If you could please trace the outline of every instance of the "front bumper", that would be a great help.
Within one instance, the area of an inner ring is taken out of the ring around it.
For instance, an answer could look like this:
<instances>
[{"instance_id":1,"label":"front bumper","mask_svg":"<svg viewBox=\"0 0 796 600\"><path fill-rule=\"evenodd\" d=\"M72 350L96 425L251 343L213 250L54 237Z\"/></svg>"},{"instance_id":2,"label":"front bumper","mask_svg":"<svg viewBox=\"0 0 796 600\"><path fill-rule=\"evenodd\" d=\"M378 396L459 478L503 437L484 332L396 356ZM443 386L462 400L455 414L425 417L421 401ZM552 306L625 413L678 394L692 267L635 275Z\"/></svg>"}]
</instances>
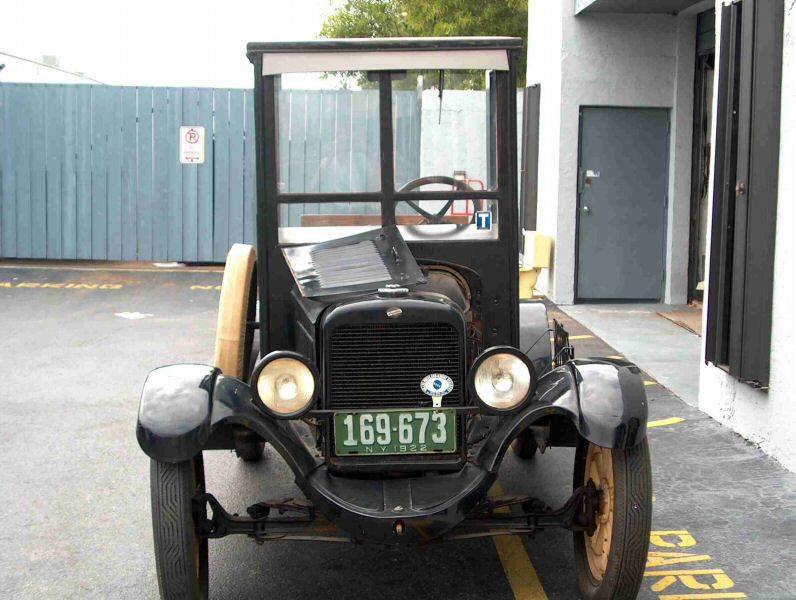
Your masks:
<instances>
[{"instance_id":1,"label":"front bumper","mask_svg":"<svg viewBox=\"0 0 796 600\"><path fill-rule=\"evenodd\" d=\"M153 370L144 386L138 417L137 438L146 455L163 462L186 461L205 449L218 447L217 440L236 426L254 431L274 448L290 466L300 489L324 517L356 539L392 544L417 544L440 538L463 521L484 498L495 479L506 450L519 433L544 417L556 416L568 419L581 436L598 445L625 449L639 443L646 435L647 406L643 383L636 368L632 364L603 360L577 360L553 370L540 379L533 401L521 411L499 418L481 445L475 446L463 468L458 472L392 479L365 479L338 476L330 472L314 448L314 442L289 421L277 421L255 407L248 384L220 374L217 369L203 365L175 365Z\"/></svg>"}]
</instances>

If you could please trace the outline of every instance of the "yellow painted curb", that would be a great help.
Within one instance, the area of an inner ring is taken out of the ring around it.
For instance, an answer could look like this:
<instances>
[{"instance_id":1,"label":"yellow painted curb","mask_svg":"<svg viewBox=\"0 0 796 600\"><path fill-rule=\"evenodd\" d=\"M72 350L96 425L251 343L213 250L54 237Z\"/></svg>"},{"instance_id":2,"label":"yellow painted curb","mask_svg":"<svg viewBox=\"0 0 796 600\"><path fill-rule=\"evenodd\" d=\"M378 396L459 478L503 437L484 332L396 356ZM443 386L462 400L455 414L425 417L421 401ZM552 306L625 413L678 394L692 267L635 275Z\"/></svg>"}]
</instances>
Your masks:
<instances>
[{"instance_id":1,"label":"yellow painted curb","mask_svg":"<svg viewBox=\"0 0 796 600\"><path fill-rule=\"evenodd\" d=\"M661 427L676 424L685 421L685 418L675 417L665 419L649 421L647 424L647 428Z\"/></svg>"}]
</instances>

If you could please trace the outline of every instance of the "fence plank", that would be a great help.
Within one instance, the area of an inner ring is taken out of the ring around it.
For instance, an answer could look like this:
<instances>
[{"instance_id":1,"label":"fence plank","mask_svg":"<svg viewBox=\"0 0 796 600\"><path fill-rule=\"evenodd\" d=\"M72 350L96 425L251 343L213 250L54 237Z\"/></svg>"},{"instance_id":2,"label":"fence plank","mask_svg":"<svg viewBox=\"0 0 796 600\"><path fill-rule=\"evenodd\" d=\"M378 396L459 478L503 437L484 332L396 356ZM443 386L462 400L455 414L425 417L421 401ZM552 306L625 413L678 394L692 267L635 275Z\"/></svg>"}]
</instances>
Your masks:
<instances>
[{"instance_id":1,"label":"fence plank","mask_svg":"<svg viewBox=\"0 0 796 600\"><path fill-rule=\"evenodd\" d=\"M351 139L352 101L351 92L342 91L336 94L337 104L335 146L335 191L344 192L351 191L351 158L352 150Z\"/></svg>"},{"instance_id":2,"label":"fence plank","mask_svg":"<svg viewBox=\"0 0 796 600\"><path fill-rule=\"evenodd\" d=\"M168 126L168 90L164 88L153 88L153 180L152 241L153 245L152 259L156 261L168 261L168 213L169 177Z\"/></svg>"},{"instance_id":3,"label":"fence plank","mask_svg":"<svg viewBox=\"0 0 796 600\"><path fill-rule=\"evenodd\" d=\"M46 134L45 111L45 86L30 86L31 93L31 131L30 154L31 216L31 257L36 258L46 258L46 227L47 213L46 190Z\"/></svg>"},{"instance_id":4,"label":"fence plank","mask_svg":"<svg viewBox=\"0 0 796 600\"><path fill-rule=\"evenodd\" d=\"M44 112L45 122L45 151L46 213L45 224L46 246L45 251L47 259L62 259L62 234L61 230L62 224L62 181L62 166L61 162L64 155L64 137L63 114L64 87L60 86L49 86L43 89L45 94L44 100L45 104Z\"/></svg>"},{"instance_id":5,"label":"fence plank","mask_svg":"<svg viewBox=\"0 0 796 600\"><path fill-rule=\"evenodd\" d=\"M252 90L246 90L244 94L245 112L244 139L244 242L250 244L256 244L256 160L255 156L256 148L256 136L254 114L254 99Z\"/></svg>"},{"instance_id":6,"label":"fence plank","mask_svg":"<svg viewBox=\"0 0 796 600\"><path fill-rule=\"evenodd\" d=\"M292 193L300 193L305 191L305 158L307 103L307 92L302 90L291 90L289 133L289 176L287 190ZM288 221L290 226L299 226L301 222L301 216L304 211L304 206L300 204L294 204L289 207L289 214Z\"/></svg>"},{"instance_id":7,"label":"fence plank","mask_svg":"<svg viewBox=\"0 0 796 600\"><path fill-rule=\"evenodd\" d=\"M367 95L367 114L366 118L367 128L366 136L367 140L366 171L366 185L368 191L374 191L379 190L381 186L380 179L380 123L378 105L378 92L375 90Z\"/></svg>"},{"instance_id":8,"label":"fence plank","mask_svg":"<svg viewBox=\"0 0 796 600\"><path fill-rule=\"evenodd\" d=\"M321 97L320 136L320 159L319 184L321 192L330 192L334 190L335 186L334 162L335 138L336 94L330 91L322 91ZM321 205L319 212L327 215L326 205Z\"/></svg>"},{"instance_id":9,"label":"fence plank","mask_svg":"<svg viewBox=\"0 0 796 600\"><path fill-rule=\"evenodd\" d=\"M106 245L107 255L108 260L121 260L122 256L122 147L123 143L122 130L122 100L121 87L110 88L107 98L108 105L107 152L107 237Z\"/></svg>"},{"instance_id":10,"label":"fence plank","mask_svg":"<svg viewBox=\"0 0 796 600\"><path fill-rule=\"evenodd\" d=\"M77 96L73 89L64 86L63 111L63 155L61 165L62 172L61 179L61 259L75 259L77 255L77 165L76 156L77 152L76 137L76 100Z\"/></svg>"},{"instance_id":11,"label":"fence plank","mask_svg":"<svg viewBox=\"0 0 796 600\"><path fill-rule=\"evenodd\" d=\"M166 137L166 164L168 168L168 178L166 198L168 220L167 243L167 258L171 261L182 261L182 232L183 218L182 195L182 176L183 166L179 160L179 129L182 124L182 91L178 88L168 88L168 98L166 128L164 133Z\"/></svg>"},{"instance_id":12,"label":"fence plank","mask_svg":"<svg viewBox=\"0 0 796 600\"><path fill-rule=\"evenodd\" d=\"M244 99L242 90L230 90L229 102L230 110L229 115L230 119L229 136L229 201L228 226L229 244L242 242L244 238L244 167L243 163L244 157L243 137L244 133Z\"/></svg>"},{"instance_id":13,"label":"fence plank","mask_svg":"<svg viewBox=\"0 0 796 600\"><path fill-rule=\"evenodd\" d=\"M31 125L31 111L32 93L29 86L19 86L14 88L14 101L16 105L16 109L14 117L17 125L16 130L14 154L18 167L16 171L17 177L16 186L17 258L32 258L31 229L31 180L30 157Z\"/></svg>"},{"instance_id":14,"label":"fence plank","mask_svg":"<svg viewBox=\"0 0 796 600\"><path fill-rule=\"evenodd\" d=\"M137 235L138 259L148 261L153 259L153 215L154 201L153 146L154 142L153 129L153 114L154 108L152 88L145 87L138 90L138 172L136 213L137 217Z\"/></svg>"},{"instance_id":15,"label":"fence plank","mask_svg":"<svg viewBox=\"0 0 796 600\"><path fill-rule=\"evenodd\" d=\"M0 201L1 205L0 218L2 222L0 234L0 256L13 257L17 255L16 192L16 179L13 142L15 139L17 118L13 111L13 86L1 86L0 91L0 101L2 105L0 109L0 187Z\"/></svg>"},{"instance_id":16,"label":"fence plank","mask_svg":"<svg viewBox=\"0 0 796 600\"><path fill-rule=\"evenodd\" d=\"M212 89L200 89L198 95L198 119L197 124L204 126L206 134L205 151L205 164L198 165L197 180L197 214L198 258L199 262L209 262L213 260L213 226L214 222L213 195L214 190L213 179L215 159L213 135L213 129L214 93Z\"/></svg>"},{"instance_id":17,"label":"fence plank","mask_svg":"<svg viewBox=\"0 0 796 600\"><path fill-rule=\"evenodd\" d=\"M229 240L229 167L229 90L215 90L215 117L214 121L215 131L214 164L214 197L213 257L215 261L224 261L230 245Z\"/></svg>"},{"instance_id":18,"label":"fence plank","mask_svg":"<svg viewBox=\"0 0 796 600\"><path fill-rule=\"evenodd\" d=\"M137 106L138 88L127 87L121 89L121 134L122 138L121 151L121 215L121 259L128 261L138 259L137 226L137 174L138 170L137 153L137 126L138 110Z\"/></svg>"},{"instance_id":19,"label":"fence plank","mask_svg":"<svg viewBox=\"0 0 796 600\"><path fill-rule=\"evenodd\" d=\"M182 256L179 260L187 262L196 262L198 258L198 246L197 233L198 229L197 198L197 178L199 165L180 165L182 176L181 205L182 209ZM179 125L188 126L197 126L198 94L198 88L183 88L182 93L182 117Z\"/></svg>"},{"instance_id":20,"label":"fence plank","mask_svg":"<svg viewBox=\"0 0 796 600\"><path fill-rule=\"evenodd\" d=\"M92 215L91 192L92 184L91 161L91 132L92 122L91 115L92 97L94 86L81 86L75 90L77 96L76 109L76 217L77 249L77 259L91 259L92 230Z\"/></svg>"},{"instance_id":21,"label":"fence plank","mask_svg":"<svg viewBox=\"0 0 796 600\"><path fill-rule=\"evenodd\" d=\"M108 146L110 122L111 118L109 90L102 86L97 86L92 89L91 170L91 207L92 215L91 238L91 258L95 260L102 259L107 259L108 173Z\"/></svg>"}]
</instances>

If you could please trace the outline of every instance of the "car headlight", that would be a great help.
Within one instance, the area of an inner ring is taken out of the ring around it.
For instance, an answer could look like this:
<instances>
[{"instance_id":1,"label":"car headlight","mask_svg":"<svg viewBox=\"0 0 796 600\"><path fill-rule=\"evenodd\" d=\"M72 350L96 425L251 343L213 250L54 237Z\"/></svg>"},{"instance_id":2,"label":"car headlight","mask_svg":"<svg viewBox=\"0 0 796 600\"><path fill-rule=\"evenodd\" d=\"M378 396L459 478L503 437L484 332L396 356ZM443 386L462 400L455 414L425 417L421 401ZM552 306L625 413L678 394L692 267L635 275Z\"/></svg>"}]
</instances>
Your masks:
<instances>
[{"instance_id":1,"label":"car headlight","mask_svg":"<svg viewBox=\"0 0 796 600\"><path fill-rule=\"evenodd\" d=\"M508 346L497 346L485 350L475 361L470 372L470 389L475 398L492 412L509 412L522 407L530 398L536 386L536 375L532 364L526 355L515 348Z\"/></svg>"},{"instance_id":2,"label":"car headlight","mask_svg":"<svg viewBox=\"0 0 796 600\"><path fill-rule=\"evenodd\" d=\"M293 352L277 351L269 354L258 362L252 374L250 384L256 397L266 411L276 418L290 419L298 417L311 408L316 398L318 387L318 379L317 370L301 355Z\"/></svg>"}]
</instances>

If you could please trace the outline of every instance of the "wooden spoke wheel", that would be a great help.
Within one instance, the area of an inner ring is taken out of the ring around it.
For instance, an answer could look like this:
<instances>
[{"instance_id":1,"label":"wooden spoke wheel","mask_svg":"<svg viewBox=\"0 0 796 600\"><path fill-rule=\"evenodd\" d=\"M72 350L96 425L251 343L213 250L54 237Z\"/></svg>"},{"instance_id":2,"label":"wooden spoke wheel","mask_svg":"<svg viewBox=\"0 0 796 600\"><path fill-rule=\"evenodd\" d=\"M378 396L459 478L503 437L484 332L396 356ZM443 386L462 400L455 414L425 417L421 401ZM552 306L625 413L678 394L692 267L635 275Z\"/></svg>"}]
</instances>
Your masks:
<instances>
[{"instance_id":1,"label":"wooden spoke wheel","mask_svg":"<svg viewBox=\"0 0 796 600\"><path fill-rule=\"evenodd\" d=\"M214 364L225 375L246 381L249 376L256 358L255 330L253 326L256 316L256 256L254 248L250 245L234 244L228 254L223 277L219 306L215 345ZM246 461L257 461L263 456L264 442L253 435L235 436L235 449L237 456Z\"/></svg>"},{"instance_id":2,"label":"wooden spoke wheel","mask_svg":"<svg viewBox=\"0 0 796 600\"><path fill-rule=\"evenodd\" d=\"M596 527L591 535L582 531L574 531L575 558L582 597L588 600L635 599L641 583L646 561L651 521L652 501L651 471L647 439L629 450L604 448L582 440L576 451L573 485L578 487L592 481L601 495L596 517Z\"/></svg>"},{"instance_id":3,"label":"wooden spoke wheel","mask_svg":"<svg viewBox=\"0 0 796 600\"><path fill-rule=\"evenodd\" d=\"M608 563L612 538L612 531L614 512L614 481L612 453L611 449L603 448L589 443L586 457L585 472L585 484L590 480L594 482L601 495L599 509L596 519L597 526L593 534L586 536L585 545L588 564L592 578L601 582L604 577Z\"/></svg>"},{"instance_id":4,"label":"wooden spoke wheel","mask_svg":"<svg viewBox=\"0 0 796 600\"><path fill-rule=\"evenodd\" d=\"M248 378L249 362L255 329L247 324L254 322L256 310L256 256L253 246L241 244L234 244L228 254L223 277L219 305L215 344L214 364L227 376L243 379Z\"/></svg>"}]
</instances>

